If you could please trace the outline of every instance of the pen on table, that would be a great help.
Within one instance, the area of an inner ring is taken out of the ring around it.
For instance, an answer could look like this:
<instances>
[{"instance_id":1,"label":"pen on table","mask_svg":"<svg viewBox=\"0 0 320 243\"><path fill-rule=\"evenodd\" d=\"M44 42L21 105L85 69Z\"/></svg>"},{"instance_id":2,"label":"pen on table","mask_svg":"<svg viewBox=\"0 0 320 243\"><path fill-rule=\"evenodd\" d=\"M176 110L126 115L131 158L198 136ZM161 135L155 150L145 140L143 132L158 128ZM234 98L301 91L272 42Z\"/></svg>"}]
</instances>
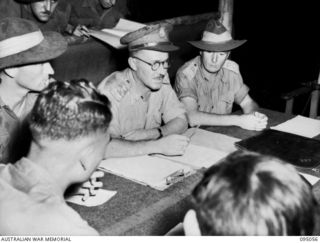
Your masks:
<instances>
[{"instance_id":1,"label":"pen on table","mask_svg":"<svg viewBox=\"0 0 320 243\"><path fill-rule=\"evenodd\" d=\"M185 175L184 169L180 169L182 170L179 170L173 173L166 177L166 185L169 185L174 183L182 179Z\"/></svg>"}]
</instances>

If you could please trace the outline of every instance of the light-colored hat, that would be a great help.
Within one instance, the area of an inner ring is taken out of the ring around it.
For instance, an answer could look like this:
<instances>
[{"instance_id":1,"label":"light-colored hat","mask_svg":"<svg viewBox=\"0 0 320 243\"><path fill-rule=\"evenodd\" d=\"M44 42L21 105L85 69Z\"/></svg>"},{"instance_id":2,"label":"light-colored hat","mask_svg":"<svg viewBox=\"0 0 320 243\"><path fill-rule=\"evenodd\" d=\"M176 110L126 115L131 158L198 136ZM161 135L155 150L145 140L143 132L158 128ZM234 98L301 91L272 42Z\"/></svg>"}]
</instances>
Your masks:
<instances>
[{"instance_id":1,"label":"light-colored hat","mask_svg":"<svg viewBox=\"0 0 320 243\"><path fill-rule=\"evenodd\" d=\"M42 32L34 22L25 19L17 18L13 18L8 18L0 19L0 70L4 68L47 61L57 57L67 50L67 42L61 34L54 32Z\"/></svg>"},{"instance_id":2,"label":"light-colored hat","mask_svg":"<svg viewBox=\"0 0 320 243\"><path fill-rule=\"evenodd\" d=\"M169 25L159 24L154 25L148 25L135 31L129 33L124 36L120 39L120 44L128 44L129 51L146 50L154 50L164 52L176 51L180 48L176 46L171 42L169 41L168 34L170 27Z\"/></svg>"},{"instance_id":3,"label":"light-colored hat","mask_svg":"<svg viewBox=\"0 0 320 243\"><path fill-rule=\"evenodd\" d=\"M236 48L240 46L246 42L246 40L234 40L231 35L230 31L227 30L223 24L219 22L220 21L214 19L210 19L203 33L203 35L201 41L189 41L189 43L197 48L202 50L214 52L217 51L229 51Z\"/></svg>"}]
</instances>

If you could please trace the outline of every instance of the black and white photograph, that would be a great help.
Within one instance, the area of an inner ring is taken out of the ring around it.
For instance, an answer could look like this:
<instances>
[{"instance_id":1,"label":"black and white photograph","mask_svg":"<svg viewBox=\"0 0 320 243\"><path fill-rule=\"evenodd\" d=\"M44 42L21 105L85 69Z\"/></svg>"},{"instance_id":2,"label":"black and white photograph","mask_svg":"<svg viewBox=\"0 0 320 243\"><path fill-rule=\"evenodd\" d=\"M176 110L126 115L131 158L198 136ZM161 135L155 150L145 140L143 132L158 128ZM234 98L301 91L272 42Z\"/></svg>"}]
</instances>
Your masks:
<instances>
[{"instance_id":1,"label":"black and white photograph","mask_svg":"<svg viewBox=\"0 0 320 243\"><path fill-rule=\"evenodd\" d=\"M320 234L320 46L320 25L317 1L233 0L164 1L142 0L0 0L0 242L100 242L108 240L142 241L147 240L190 241L211 239L220 242L248 242L252 241L317 242ZM140 238L120 236L152 236Z\"/></svg>"}]
</instances>

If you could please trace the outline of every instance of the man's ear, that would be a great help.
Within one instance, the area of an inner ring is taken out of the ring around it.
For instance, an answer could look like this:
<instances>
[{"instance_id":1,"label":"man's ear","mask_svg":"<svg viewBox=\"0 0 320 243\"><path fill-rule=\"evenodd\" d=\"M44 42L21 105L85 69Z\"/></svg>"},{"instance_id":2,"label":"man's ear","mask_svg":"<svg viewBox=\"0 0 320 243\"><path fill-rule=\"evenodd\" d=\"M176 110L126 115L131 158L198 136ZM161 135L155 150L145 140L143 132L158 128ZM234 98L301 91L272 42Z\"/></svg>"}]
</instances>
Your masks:
<instances>
[{"instance_id":1,"label":"man's ear","mask_svg":"<svg viewBox=\"0 0 320 243\"><path fill-rule=\"evenodd\" d=\"M184 218L183 224L184 230L186 236L201 236L201 232L199 226L198 220L197 219L195 210L191 209L186 214Z\"/></svg>"},{"instance_id":2,"label":"man's ear","mask_svg":"<svg viewBox=\"0 0 320 243\"><path fill-rule=\"evenodd\" d=\"M131 69L135 71L137 70L136 59L132 57L129 57L128 59L128 63Z\"/></svg>"},{"instance_id":3,"label":"man's ear","mask_svg":"<svg viewBox=\"0 0 320 243\"><path fill-rule=\"evenodd\" d=\"M9 77L13 78L17 75L18 71L18 68L14 67L10 68L8 68L4 69L4 71Z\"/></svg>"}]
</instances>

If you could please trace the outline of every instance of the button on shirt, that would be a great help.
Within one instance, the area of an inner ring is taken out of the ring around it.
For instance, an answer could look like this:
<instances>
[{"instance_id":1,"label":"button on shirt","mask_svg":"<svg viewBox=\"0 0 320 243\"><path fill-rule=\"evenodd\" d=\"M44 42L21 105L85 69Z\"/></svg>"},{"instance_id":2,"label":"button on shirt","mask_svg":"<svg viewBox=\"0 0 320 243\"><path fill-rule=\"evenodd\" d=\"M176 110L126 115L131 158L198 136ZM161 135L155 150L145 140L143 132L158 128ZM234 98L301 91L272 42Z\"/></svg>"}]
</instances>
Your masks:
<instances>
[{"instance_id":1,"label":"button on shirt","mask_svg":"<svg viewBox=\"0 0 320 243\"><path fill-rule=\"evenodd\" d=\"M197 57L184 64L177 72L175 84L177 93L180 100L185 97L190 97L196 100L198 105L199 111L218 114L230 114L232 111L233 102L240 104L248 93L249 89L243 82L238 65L234 62L228 59L214 78L210 78L205 75L200 67L201 63L199 55Z\"/></svg>"},{"instance_id":2,"label":"button on shirt","mask_svg":"<svg viewBox=\"0 0 320 243\"><path fill-rule=\"evenodd\" d=\"M100 92L106 95L111 100L113 117L109 129L111 136L118 138L133 130L140 129L150 129L160 127L163 121L165 124L175 118L180 118L185 119L185 110L182 103L178 99L175 92L172 88L168 79L166 79L159 90L152 92L150 91L142 94L138 89L137 82L133 77L131 69L128 68L121 72L115 72L113 73L101 82L98 88ZM126 81L129 85L129 91L124 95L120 101L116 100L110 92L113 89L117 88L117 86Z\"/></svg>"},{"instance_id":3,"label":"button on shirt","mask_svg":"<svg viewBox=\"0 0 320 243\"><path fill-rule=\"evenodd\" d=\"M92 235L90 236L99 234L92 228L81 218L79 214L66 204L62 195L57 186L54 182L50 174L40 166L25 158L23 158L14 164L0 165L0 231L0 235Z\"/></svg>"}]
</instances>

